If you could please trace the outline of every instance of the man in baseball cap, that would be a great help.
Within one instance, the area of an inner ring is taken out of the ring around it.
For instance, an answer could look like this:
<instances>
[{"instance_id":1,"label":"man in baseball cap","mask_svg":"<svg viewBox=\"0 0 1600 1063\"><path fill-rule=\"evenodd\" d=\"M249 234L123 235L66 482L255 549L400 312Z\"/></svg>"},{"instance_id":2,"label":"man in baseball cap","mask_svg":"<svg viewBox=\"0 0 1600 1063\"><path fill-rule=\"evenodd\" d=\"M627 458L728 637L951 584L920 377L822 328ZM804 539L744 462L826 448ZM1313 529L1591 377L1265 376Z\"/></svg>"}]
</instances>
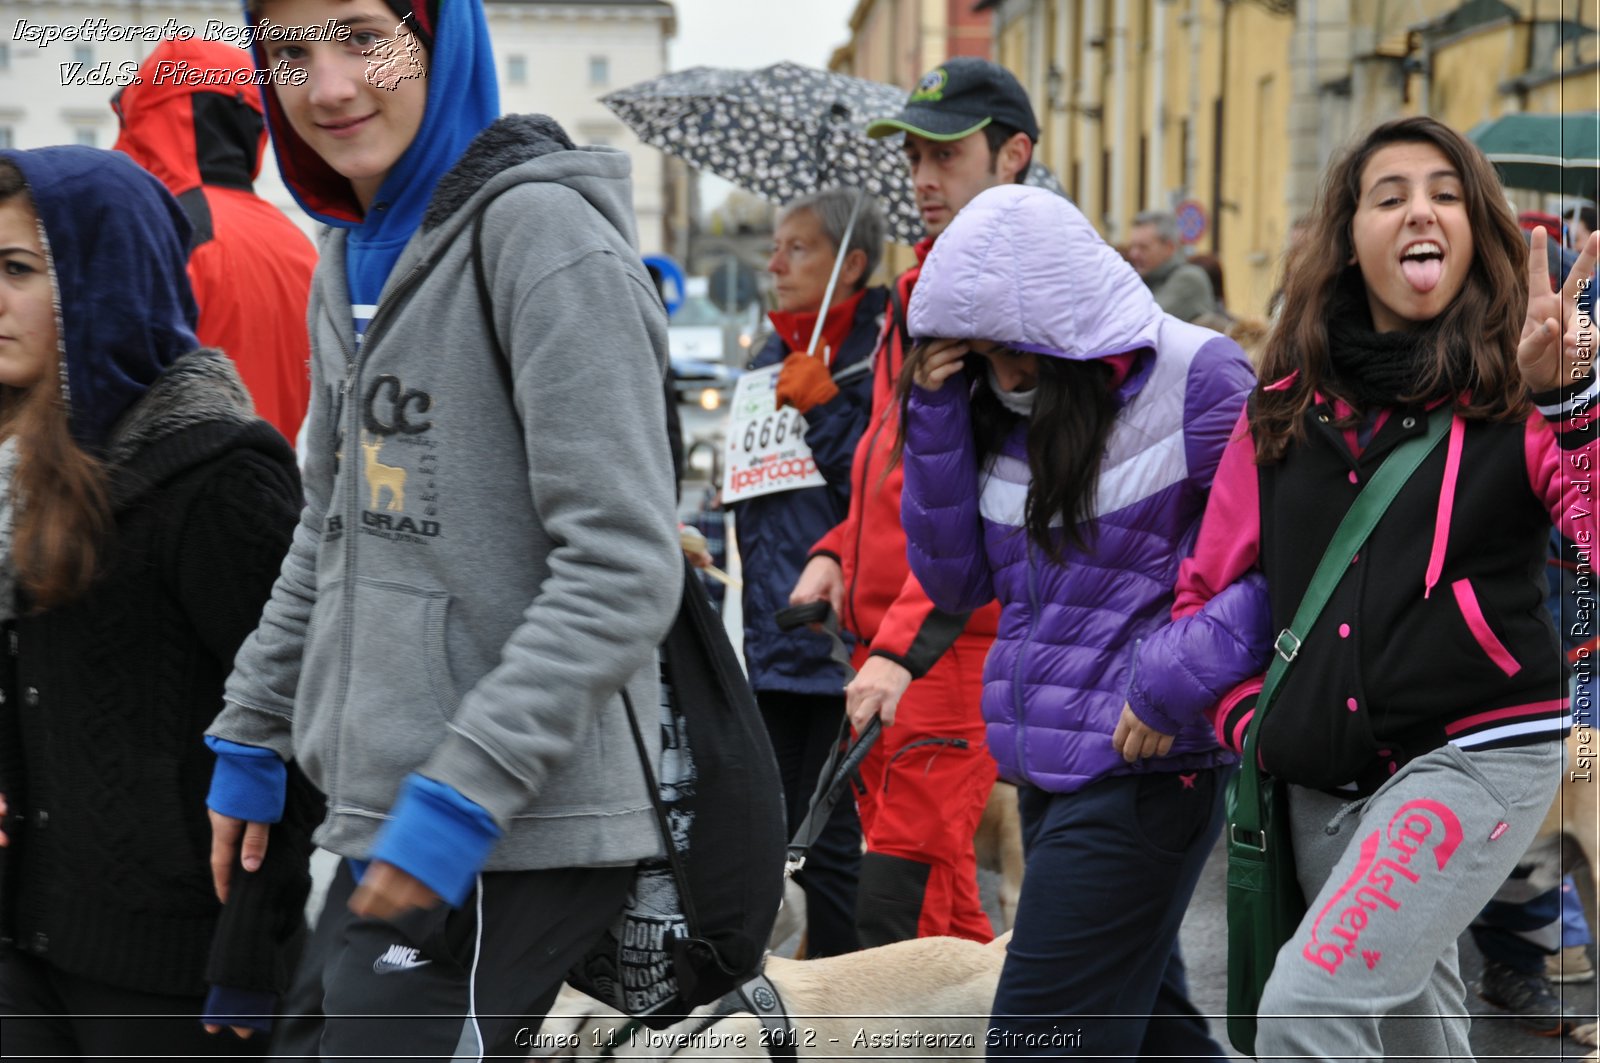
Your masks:
<instances>
[{"instance_id":1,"label":"man in baseball cap","mask_svg":"<svg viewBox=\"0 0 1600 1063\"><path fill-rule=\"evenodd\" d=\"M919 264L899 277L892 290L892 317L879 353L888 368L875 376L870 421L855 451L849 508L845 519L818 542L790 597L791 603L831 601L842 611L841 623L856 636L856 677L846 688L846 708L858 730L878 715L886 726L861 767L865 790L857 800L867 849L861 866L856 919L860 945L870 947L917 936L946 935L988 941L994 932L978 896L973 836L996 776L979 708L983 665L999 617L993 603L970 614L946 614L929 600L910 571L900 519L901 466L893 459L899 410L892 393L909 345L903 318L924 257L958 211L987 188L1024 179L1040 131L1029 99L1015 77L998 65L974 58L954 58L925 75L898 114L871 123L866 132L875 137L902 134L916 201L928 235L916 248Z\"/></svg>"},{"instance_id":2,"label":"man in baseball cap","mask_svg":"<svg viewBox=\"0 0 1600 1063\"><path fill-rule=\"evenodd\" d=\"M903 133L917 205L929 237L937 237L965 203L990 186L1024 180L1040 131L1030 100L1017 79L1000 65L972 57L955 57L924 75L898 114L871 122L866 129L869 136L882 137Z\"/></svg>"}]
</instances>

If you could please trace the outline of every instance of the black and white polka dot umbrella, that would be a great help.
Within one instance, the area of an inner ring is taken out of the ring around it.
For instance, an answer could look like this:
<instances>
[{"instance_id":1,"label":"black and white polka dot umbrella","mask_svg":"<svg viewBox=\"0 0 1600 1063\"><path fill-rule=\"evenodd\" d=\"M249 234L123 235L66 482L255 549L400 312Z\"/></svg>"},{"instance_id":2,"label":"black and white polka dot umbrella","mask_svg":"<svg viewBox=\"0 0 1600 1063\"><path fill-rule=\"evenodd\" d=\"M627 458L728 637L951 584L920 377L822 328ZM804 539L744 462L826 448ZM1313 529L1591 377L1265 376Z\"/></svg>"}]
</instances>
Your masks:
<instances>
[{"instance_id":1,"label":"black and white polka dot umbrella","mask_svg":"<svg viewBox=\"0 0 1600 1063\"><path fill-rule=\"evenodd\" d=\"M902 150L903 134L873 140L863 130L873 120L897 114L906 103L906 89L786 62L755 71L698 67L672 73L611 93L602 99L643 141L780 205L830 184L865 189L878 199L892 238L913 244L924 236ZM1053 175L1038 163L1029 169L1028 183L1063 191Z\"/></svg>"}]
</instances>

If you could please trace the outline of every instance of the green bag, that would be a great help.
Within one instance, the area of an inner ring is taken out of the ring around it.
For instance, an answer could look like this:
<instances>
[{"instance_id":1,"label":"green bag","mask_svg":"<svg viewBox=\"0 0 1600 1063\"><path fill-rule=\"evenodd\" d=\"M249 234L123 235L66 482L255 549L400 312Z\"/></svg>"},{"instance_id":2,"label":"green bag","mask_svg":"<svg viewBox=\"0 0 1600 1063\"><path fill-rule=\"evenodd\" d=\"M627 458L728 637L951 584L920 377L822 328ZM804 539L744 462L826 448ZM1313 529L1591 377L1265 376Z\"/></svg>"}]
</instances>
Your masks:
<instances>
[{"instance_id":1,"label":"green bag","mask_svg":"<svg viewBox=\"0 0 1600 1063\"><path fill-rule=\"evenodd\" d=\"M1228 958L1227 1033L1236 1050L1254 1057L1258 1007L1279 950L1292 936L1306 912L1306 902L1297 880L1291 841L1287 784L1273 778L1262 779L1256 755L1258 730L1308 633L1350 564L1403 484L1448 432L1452 416L1447 404L1432 411L1426 431L1396 447L1361 492L1340 524L1316 570L1291 623L1275 640L1273 657L1243 741L1241 770L1229 781L1226 797L1228 874L1227 879Z\"/></svg>"},{"instance_id":2,"label":"green bag","mask_svg":"<svg viewBox=\"0 0 1600 1063\"><path fill-rule=\"evenodd\" d=\"M1255 804L1255 812L1241 815L1240 793L1243 771L1231 777L1225 798L1229 826L1227 882L1228 958L1227 1036L1239 1052L1253 1056L1257 1017L1261 996L1281 946L1290 938L1305 914L1306 904L1296 876L1289 825L1286 784L1270 778L1255 800L1245 797L1245 806ZM1262 828L1254 832L1240 829L1239 820L1259 819Z\"/></svg>"}]
</instances>

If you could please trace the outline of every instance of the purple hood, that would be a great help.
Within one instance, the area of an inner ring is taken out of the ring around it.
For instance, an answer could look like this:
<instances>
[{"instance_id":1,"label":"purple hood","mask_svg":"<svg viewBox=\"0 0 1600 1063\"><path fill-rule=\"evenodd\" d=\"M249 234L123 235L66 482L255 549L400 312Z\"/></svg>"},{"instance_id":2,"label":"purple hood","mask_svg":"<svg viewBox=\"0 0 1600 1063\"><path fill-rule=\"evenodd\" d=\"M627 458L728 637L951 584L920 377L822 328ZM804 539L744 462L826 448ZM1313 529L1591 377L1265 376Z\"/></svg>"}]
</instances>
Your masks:
<instances>
[{"instance_id":1,"label":"purple hood","mask_svg":"<svg viewBox=\"0 0 1600 1063\"><path fill-rule=\"evenodd\" d=\"M1095 230L1073 203L1045 189L1005 184L983 192L962 209L929 253L908 309L908 327L917 339L962 338L991 340L1024 351L1081 361L1156 347L1163 313L1139 275Z\"/></svg>"},{"instance_id":2,"label":"purple hood","mask_svg":"<svg viewBox=\"0 0 1600 1063\"><path fill-rule=\"evenodd\" d=\"M1070 793L1108 775L1140 771L1190 771L1226 761L1202 713L1222 692L1202 680L1212 659L1251 656L1261 648L1230 644L1227 624L1189 624L1182 640L1164 640L1163 660L1139 660L1139 644L1170 623L1178 562L1191 549L1212 477L1255 378L1241 350L1230 339L1162 313L1142 281L1069 202L1041 190L1007 186L986 191L963 209L929 254L910 305L909 327L915 337L985 339L1053 357L1087 359L1139 352L1117 389L1118 413L1103 456L1093 509L1097 527L1086 550L1064 547L1064 563L1049 562L1029 540L1022 521L1031 478L1023 425L1018 425L995 455L976 455L965 375L954 376L936 393L914 388L907 409L902 512L911 566L927 595L942 609L961 613L997 599L1003 607L998 634L985 666L983 704L989 745L1004 778ZM1169 756L1130 768L1111 747L1111 736L1123 706L1132 698L1142 719L1177 737ZM1219 613L1262 606L1259 583L1233 587L1211 603Z\"/></svg>"}]
</instances>

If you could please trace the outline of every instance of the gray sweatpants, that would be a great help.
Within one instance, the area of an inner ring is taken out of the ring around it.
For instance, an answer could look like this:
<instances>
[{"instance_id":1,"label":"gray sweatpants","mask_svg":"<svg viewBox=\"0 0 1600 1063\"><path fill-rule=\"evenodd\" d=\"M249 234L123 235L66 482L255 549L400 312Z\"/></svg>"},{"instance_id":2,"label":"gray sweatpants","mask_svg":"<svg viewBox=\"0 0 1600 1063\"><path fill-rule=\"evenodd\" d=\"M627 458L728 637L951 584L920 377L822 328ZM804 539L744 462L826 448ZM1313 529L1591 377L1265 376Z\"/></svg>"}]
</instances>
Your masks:
<instances>
[{"instance_id":1,"label":"gray sweatpants","mask_svg":"<svg viewBox=\"0 0 1600 1063\"><path fill-rule=\"evenodd\" d=\"M1332 1060L1472 1059L1464 986L1459 974L1456 939L1504 881L1528 847L1554 797L1563 765L1564 743L1549 741L1527 746L1468 752L1448 744L1407 764L1370 798L1352 803L1311 790L1291 786L1289 801L1298 879L1311 904L1298 929L1279 952L1261 1004L1257 1043L1258 1059L1316 1058Z\"/></svg>"}]
</instances>

